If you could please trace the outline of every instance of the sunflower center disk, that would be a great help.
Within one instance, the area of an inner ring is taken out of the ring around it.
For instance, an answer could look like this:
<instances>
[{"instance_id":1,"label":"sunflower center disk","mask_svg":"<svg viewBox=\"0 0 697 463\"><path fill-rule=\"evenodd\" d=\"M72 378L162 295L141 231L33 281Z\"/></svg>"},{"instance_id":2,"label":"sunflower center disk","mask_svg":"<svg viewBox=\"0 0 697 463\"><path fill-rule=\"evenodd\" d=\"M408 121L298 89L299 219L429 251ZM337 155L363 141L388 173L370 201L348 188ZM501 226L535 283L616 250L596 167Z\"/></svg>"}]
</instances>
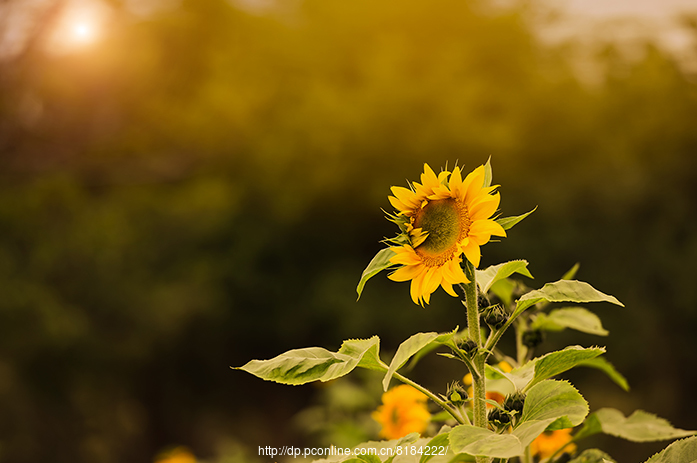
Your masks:
<instances>
[{"instance_id":1,"label":"sunflower center disk","mask_svg":"<svg viewBox=\"0 0 697 463\"><path fill-rule=\"evenodd\" d=\"M456 199L450 198L446 199L429 201L427 205L418 211L414 220L414 228L420 228L429 234L424 242L415 249L427 266L439 266L451 259L456 249L456 243L466 236L471 222L467 213L467 208Z\"/></svg>"}]
</instances>

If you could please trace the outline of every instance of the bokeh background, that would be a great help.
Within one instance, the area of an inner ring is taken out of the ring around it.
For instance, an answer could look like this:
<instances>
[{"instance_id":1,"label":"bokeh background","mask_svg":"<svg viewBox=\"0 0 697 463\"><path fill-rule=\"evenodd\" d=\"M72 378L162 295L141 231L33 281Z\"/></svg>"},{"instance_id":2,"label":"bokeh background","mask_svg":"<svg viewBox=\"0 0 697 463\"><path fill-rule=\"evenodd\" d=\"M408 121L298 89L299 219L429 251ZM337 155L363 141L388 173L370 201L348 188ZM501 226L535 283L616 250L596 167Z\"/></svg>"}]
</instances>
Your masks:
<instances>
[{"instance_id":1,"label":"bokeh background","mask_svg":"<svg viewBox=\"0 0 697 463\"><path fill-rule=\"evenodd\" d=\"M501 185L503 215L516 215L540 207L503 240L483 247L483 266L520 258L528 259L536 288L581 262L578 278L618 297L627 307L593 306L612 335L605 339L571 332L548 337L541 352L571 343L608 345L607 357L628 378L632 388L627 394L594 369L567 373L594 408L613 406L628 414L638 408L659 414L681 428L696 429L697 229L697 24L694 14L671 19L671 34L682 34L678 52L648 28L634 27L631 34L610 34L624 28L574 28L573 19L537 2L334 0L261 1L189 0L129 1L5 0L0 9L0 462L149 462L170 446L186 445L201 462L270 462L258 452L260 446L351 444L378 431L368 413L380 400L379 378L358 374L334 387L283 387L228 368L298 347L322 346L336 351L343 339L380 335L385 359L411 334L466 325L461 304L439 291L425 310L411 303L407 284L392 283L382 274L371 280L357 303L355 288L364 267L396 229L382 217L390 187L418 177L425 161L437 169L457 162L470 170L492 158L495 182ZM601 446L622 463L641 462L668 443L634 444L600 436L587 444ZM418 365L413 376L441 393L447 379L465 373L441 358Z\"/></svg>"}]
</instances>

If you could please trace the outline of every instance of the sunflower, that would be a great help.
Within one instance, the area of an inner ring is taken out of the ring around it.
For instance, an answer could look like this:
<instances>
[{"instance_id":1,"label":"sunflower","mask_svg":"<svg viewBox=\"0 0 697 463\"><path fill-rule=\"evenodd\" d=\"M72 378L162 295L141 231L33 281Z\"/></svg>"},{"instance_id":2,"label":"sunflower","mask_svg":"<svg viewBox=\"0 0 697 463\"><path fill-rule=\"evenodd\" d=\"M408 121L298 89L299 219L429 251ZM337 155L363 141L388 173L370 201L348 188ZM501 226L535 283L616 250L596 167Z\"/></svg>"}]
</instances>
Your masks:
<instances>
[{"instance_id":1,"label":"sunflower","mask_svg":"<svg viewBox=\"0 0 697 463\"><path fill-rule=\"evenodd\" d=\"M537 437L530 445L530 449L533 456L537 456L542 459L550 457L563 447L567 453L573 453L576 449L576 445L572 443L571 428L544 432Z\"/></svg>"},{"instance_id":2,"label":"sunflower","mask_svg":"<svg viewBox=\"0 0 697 463\"><path fill-rule=\"evenodd\" d=\"M397 439L413 432L423 433L426 429L432 418L426 407L427 396L410 385L399 385L384 393L381 398L383 403L371 416L383 426L379 436L389 439Z\"/></svg>"},{"instance_id":3,"label":"sunflower","mask_svg":"<svg viewBox=\"0 0 697 463\"><path fill-rule=\"evenodd\" d=\"M457 297L452 285L470 282L460 266L463 256L477 268L480 261L480 247L489 241L492 236L506 236L504 229L491 218L500 204L500 194L493 191L498 187L485 185L485 167L480 165L463 179L460 167L455 167L452 172L443 171L436 175L429 165L425 164L420 183L412 183L411 188L391 187L393 196L387 197L398 214L388 216L390 220L398 224L402 232L398 237L388 241L397 245L390 247L395 253L390 262L402 266L388 276L394 281L411 281L411 297L414 302L421 305L429 303L430 295L440 286L451 296Z\"/></svg>"}]
</instances>

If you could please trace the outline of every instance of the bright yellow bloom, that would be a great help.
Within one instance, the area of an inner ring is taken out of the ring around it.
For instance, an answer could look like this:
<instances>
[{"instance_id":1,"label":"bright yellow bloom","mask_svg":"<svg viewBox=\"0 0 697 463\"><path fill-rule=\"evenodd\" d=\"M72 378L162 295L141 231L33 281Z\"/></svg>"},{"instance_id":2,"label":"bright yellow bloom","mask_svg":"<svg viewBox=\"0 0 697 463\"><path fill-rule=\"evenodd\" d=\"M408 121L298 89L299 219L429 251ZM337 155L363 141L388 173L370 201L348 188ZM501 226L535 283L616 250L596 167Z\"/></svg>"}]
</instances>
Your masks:
<instances>
[{"instance_id":1,"label":"bright yellow bloom","mask_svg":"<svg viewBox=\"0 0 697 463\"><path fill-rule=\"evenodd\" d=\"M570 453L576 450L576 444L568 444L572 439L570 434L572 430L571 428L566 428L568 429L557 430L549 432L545 432L540 435L531 443L530 448L532 455L536 455L542 458L548 458L561 448L564 447L564 451Z\"/></svg>"},{"instance_id":2,"label":"bright yellow bloom","mask_svg":"<svg viewBox=\"0 0 697 463\"><path fill-rule=\"evenodd\" d=\"M431 420L431 416L426 407L427 395L408 385L399 385L384 393L382 399L383 404L372 414L373 418L383 426L379 436L388 439L397 439L413 432L424 432Z\"/></svg>"},{"instance_id":3,"label":"bright yellow bloom","mask_svg":"<svg viewBox=\"0 0 697 463\"><path fill-rule=\"evenodd\" d=\"M391 258L391 263L403 265L388 277L394 281L411 281L411 298L417 304L429 303L430 296L439 286L452 296L457 297L452 285L469 282L460 266L463 254L476 268L480 261L480 247L489 241L492 236L506 236L504 229L491 218L500 204L500 194L494 192L497 186L484 186L485 176L485 166L478 167L463 179L460 168L455 166L452 173L444 171L437 175L426 163L420 183L412 182L412 188L391 187L392 195L388 199L398 212L397 218L402 218L403 229L408 235L408 243L390 248L397 254Z\"/></svg>"},{"instance_id":4,"label":"bright yellow bloom","mask_svg":"<svg viewBox=\"0 0 697 463\"><path fill-rule=\"evenodd\" d=\"M161 453L155 460L155 463L196 463L196 459L194 455L185 447L177 447L169 451Z\"/></svg>"}]
</instances>

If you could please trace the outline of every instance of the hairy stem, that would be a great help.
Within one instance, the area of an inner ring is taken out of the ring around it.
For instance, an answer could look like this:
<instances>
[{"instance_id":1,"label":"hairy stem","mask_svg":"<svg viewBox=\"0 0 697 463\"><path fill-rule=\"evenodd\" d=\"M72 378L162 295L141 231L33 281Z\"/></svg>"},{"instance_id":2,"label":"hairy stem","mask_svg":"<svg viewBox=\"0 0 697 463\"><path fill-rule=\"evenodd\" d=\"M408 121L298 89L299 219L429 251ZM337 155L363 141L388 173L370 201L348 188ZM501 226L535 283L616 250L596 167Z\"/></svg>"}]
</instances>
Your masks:
<instances>
[{"instance_id":1,"label":"hairy stem","mask_svg":"<svg viewBox=\"0 0 697 463\"><path fill-rule=\"evenodd\" d=\"M465 274L470 282L464 285L466 300L468 327L469 336L477 345L477 351L473 357L473 361L474 371L471 371L473 379L473 392L474 393L473 402L474 426L483 428L487 428L487 422L485 380L485 366L486 354L483 350L480 332L479 314L476 277L473 264L466 260L465 263ZM477 457L477 463L486 463L490 460L485 457Z\"/></svg>"},{"instance_id":2,"label":"hairy stem","mask_svg":"<svg viewBox=\"0 0 697 463\"><path fill-rule=\"evenodd\" d=\"M460 424L466 424L469 420L466 421L456 408L452 407L446 402L424 387L404 376L395 372L394 377L400 381L411 386L425 394L447 412Z\"/></svg>"}]
</instances>

